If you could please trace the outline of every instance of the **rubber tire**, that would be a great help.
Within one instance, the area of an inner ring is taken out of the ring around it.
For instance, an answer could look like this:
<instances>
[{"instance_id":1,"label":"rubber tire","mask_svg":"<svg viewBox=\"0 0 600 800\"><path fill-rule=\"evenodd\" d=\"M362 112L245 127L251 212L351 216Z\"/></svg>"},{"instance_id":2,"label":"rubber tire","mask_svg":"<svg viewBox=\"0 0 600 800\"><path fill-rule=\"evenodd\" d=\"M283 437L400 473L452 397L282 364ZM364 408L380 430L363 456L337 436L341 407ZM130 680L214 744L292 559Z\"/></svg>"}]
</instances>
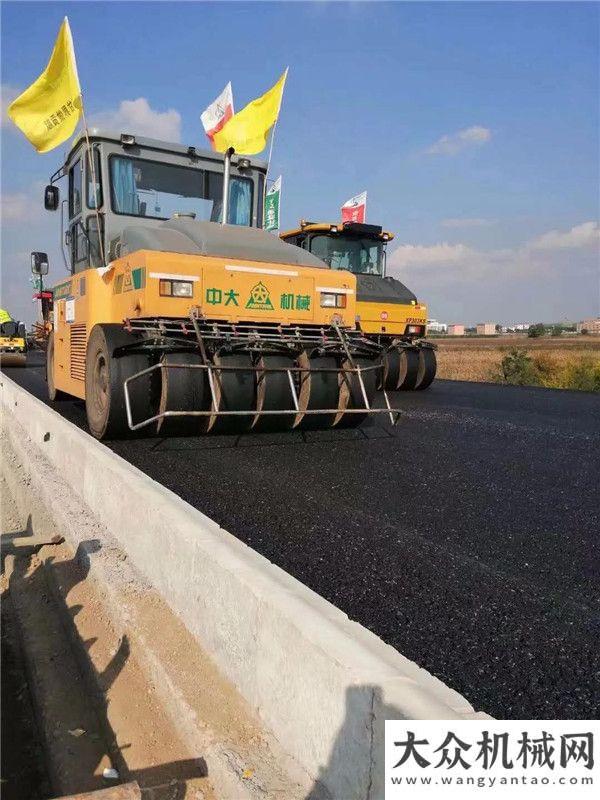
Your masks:
<instances>
[{"instance_id":1,"label":"rubber tire","mask_svg":"<svg viewBox=\"0 0 600 800\"><path fill-rule=\"evenodd\" d=\"M415 389L419 391L426 390L431 384L435 378L437 367L437 361L435 351L431 348L421 348L419 354L419 370Z\"/></svg>"},{"instance_id":2,"label":"rubber tire","mask_svg":"<svg viewBox=\"0 0 600 800\"><path fill-rule=\"evenodd\" d=\"M210 391L207 371L200 369L169 369L165 367L161 372L161 407L164 401L165 410L178 411L193 411L208 410L210 406ZM180 436L199 435L205 433L208 425L209 416L192 416L188 417L166 417L158 421L157 432L161 436ZM190 351L165 354L160 364L202 364L203 360L199 353Z\"/></svg>"},{"instance_id":3,"label":"rubber tire","mask_svg":"<svg viewBox=\"0 0 600 800\"><path fill-rule=\"evenodd\" d=\"M383 388L389 391L395 391L398 387L401 366L400 359L400 349L395 347L391 347L384 353L385 364L384 371Z\"/></svg>"},{"instance_id":4,"label":"rubber tire","mask_svg":"<svg viewBox=\"0 0 600 800\"><path fill-rule=\"evenodd\" d=\"M254 411L256 407L256 387L255 374L251 357L248 353L239 353L235 354L220 354L215 357L215 368L213 375L220 388L220 395L219 410L243 410ZM209 429L211 433L222 434L239 434L247 432L251 427L253 420L253 414L212 418ZM228 370L218 371L219 364L223 366L233 366L244 368L239 371Z\"/></svg>"},{"instance_id":5,"label":"rubber tire","mask_svg":"<svg viewBox=\"0 0 600 800\"><path fill-rule=\"evenodd\" d=\"M353 374L348 378L350 393L347 408L364 407L364 400L358 377ZM368 401L371 406L376 394L379 377L379 371L371 369L363 374L363 380ZM367 411L363 414L343 414L340 420L336 423L335 428L357 428L370 416ZM373 360L362 358L354 358L355 365L362 367L373 366ZM349 362L344 362L345 366Z\"/></svg>"},{"instance_id":6,"label":"rubber tire","mask_svg":"<svg viewBox=\"0 0 600 800\"><path fill-rule=\"evenodd\" d=\"M261 393L264 392L261 409L266 410L295 410L294 402L287 372L266 372L261 376L257 372L257 384L259 380L261 386L257 385L257 409L260 402ZM254 432L267 432L291 430L295 421L295 414L261 416L257 415L252 426ZM290 357L277 355L262 356L259 363L266 368L287 368L296 366L294 359Z\"/></svg>"},{"instance_id":7,"label":"rubber tire","mask_svg":"<svg viewBox=\"0 0 600 800\"><path fill-rule=\"evenodd\" d=\"M152 365L151 357L146 354L134 353L118 357L113 356L115 349L132 343L135 339L118 324L100 324L94 326L89 337L86 352L85 393L87 421L90 432L96 439L109 439L124 438L132 435L127 420L123 383L126 379ZM155 371L137 380L129 386L132 418L134 424L155 415L159 401L160 371ZM142 436L152 434L152 429L147 427L140 430ZM98 381L102 370L104 386Z\"/></svg>"},{"instance_id":8,"label":"rubber tire","mask_svg":"<svg viewBox=\"0 0 600 800\"><path fill-rule=\"evenodd\" d=\"M406 359L406 371L404 379L397 389L401 391L411 391L415 389L417 383L419 367L419 352L417 348L402 348L401 357Z\"/></svg>"},{"instance_id":9,"label":"rubber tire","mask_svg":"<svg viewBox=\"0 0 600 800\"><path fill-rule=\"evenodd\" d=\"M46 378L49 400L53 402L62 400L68 397L66 393L56 388L54 380L54 331L51 331L48 338L46 353Z\"/></svg>"},{"instance_id":10,"label":"rubber tire","mask_svg":"<svg viewBox=\"0 0 600 800\"><path fill-rule=\"evenodd\" d=\"M0 354L0 366L4 369L21 369L26 367L27 359L26 353L20 352L4 352Z\"/></svg>"},{"instance_id":11,"label":"rubber tire","mask_svg":"<svg viewBox=\"0 0 600 800\"><path fill-rule=\"evenodd\" d=\"M307 409L327 408L338 408L340 389L338 377L338 362L333 356L317 356L310 359L309 363L310 369L331 368L335 372L310 372L310 391ZM300 424L300 430L314 430L332 428L337 414L332 414L313 414L304 416Z\"/></svg>"}]
</instances>

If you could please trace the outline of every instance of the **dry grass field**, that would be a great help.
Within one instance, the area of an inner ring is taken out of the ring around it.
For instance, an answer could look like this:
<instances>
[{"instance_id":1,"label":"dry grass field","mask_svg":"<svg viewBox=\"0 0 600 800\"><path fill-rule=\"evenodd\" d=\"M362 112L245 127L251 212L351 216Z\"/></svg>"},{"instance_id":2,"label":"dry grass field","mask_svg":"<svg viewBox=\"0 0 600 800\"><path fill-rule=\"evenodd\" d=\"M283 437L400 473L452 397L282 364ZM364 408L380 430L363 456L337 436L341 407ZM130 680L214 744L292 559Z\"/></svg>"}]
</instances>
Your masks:
<instances>
[{"instance_id":1,"label":"dry grass field","mask_svg":"<svg viewBox=\"0 0 600 800\"><path fill-rule=\"evenodd\" d=\"M600 391L600 337L575 336L530 338L522 335L492 337L440 337L433 340L438 346L438 378L483 382L503 382Z\"/></svg>"}]
</instances>

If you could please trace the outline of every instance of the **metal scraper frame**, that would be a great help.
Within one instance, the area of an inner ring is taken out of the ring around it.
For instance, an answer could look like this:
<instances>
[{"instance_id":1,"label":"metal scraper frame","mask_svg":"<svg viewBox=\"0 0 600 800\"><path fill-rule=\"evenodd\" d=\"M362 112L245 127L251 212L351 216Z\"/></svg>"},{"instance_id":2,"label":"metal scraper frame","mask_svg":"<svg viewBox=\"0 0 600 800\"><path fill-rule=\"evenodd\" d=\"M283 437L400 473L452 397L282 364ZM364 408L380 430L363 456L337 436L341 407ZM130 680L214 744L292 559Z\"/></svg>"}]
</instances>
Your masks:
<instances>
[{"instance_id":1,"label":"metal scraper frame","mask_svg":"<svg viewBox=\"0 0 600 800\"><path fill-rule=\"evenodd\" d=\"M267 335L261 334L255 325L237 326L211 323L203 331L202 320L196 310L192 310L190 318L204 364L167 364L160 362L132 375L124 381L124 393L127 419L129 428L135 431L168 417L220 417L301 415L300 420L304 415L372 414L387 413L393 426L398 422L399 411L392 408L386 390L382 390L386 407L373 408L369 402L363 376L366 371L383 369L380 364L364 367L356 365L345 334L336 321L331 322L338 341L352 367L307 368L298 366L281 367L214 365L208 359L205 339L222 339L226 330L228 342L244 343L255 347L266 344L283 346L296 341L293 336L288 340L282 337L282 326L269 326ZM155 371L165 369L198 369L206 371L212 400L211 408L198 410L172 411L164 410L140 422L133 423L129 385L136 380ZM215 384L221 371L252 372L262 375L266 373L283 372L287 373L294 408L277 409L221 410ZM313 374L318 372L333 373L346 376L356 375L364 403L364 407L301 409L293 373L301 376L305 373ZM185 322L168 320L127 320L125 326L129 332L141 331L161 337L177 334L186 336L190 333ZM327 338L323 329L307 330L303 329L300 340L304 343L325 344ZM369 350L373 349L372 343L368 342Z\"/></svg>"}]
</instances>

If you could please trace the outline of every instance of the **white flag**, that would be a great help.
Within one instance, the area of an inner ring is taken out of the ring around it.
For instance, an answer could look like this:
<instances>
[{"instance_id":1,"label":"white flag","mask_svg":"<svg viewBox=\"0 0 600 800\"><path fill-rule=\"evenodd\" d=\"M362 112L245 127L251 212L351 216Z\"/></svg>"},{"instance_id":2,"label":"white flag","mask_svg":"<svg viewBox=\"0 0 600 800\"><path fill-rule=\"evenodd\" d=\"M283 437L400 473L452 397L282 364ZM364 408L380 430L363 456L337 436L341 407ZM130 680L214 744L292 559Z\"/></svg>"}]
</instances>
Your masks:
<instances>
[{"instance_id":1,"label":"white flag","mask_svg":"<svg viewBox=\"0 0 600 800\"><path fill-rule=\"evenodd\" d=\"M233 98L231 82L228 83L222 92L205 110L201 115L201 120L205 131L214 149L214 143L213 138L216 133L221 130L226 123L234 114Z\"/></svg>"},{"instance_id":2,"label":"white flag","mask_svg":"<svg viewBox=\"0 0 600 800\"><path fill-rule=\"evenodd\" d=\"M364 223L366 218L366 213L367 193L366 191L351 198L343 204L341 211L342 217L342 221L347 222L345 221Z\"/></svg>"}]
</instances>

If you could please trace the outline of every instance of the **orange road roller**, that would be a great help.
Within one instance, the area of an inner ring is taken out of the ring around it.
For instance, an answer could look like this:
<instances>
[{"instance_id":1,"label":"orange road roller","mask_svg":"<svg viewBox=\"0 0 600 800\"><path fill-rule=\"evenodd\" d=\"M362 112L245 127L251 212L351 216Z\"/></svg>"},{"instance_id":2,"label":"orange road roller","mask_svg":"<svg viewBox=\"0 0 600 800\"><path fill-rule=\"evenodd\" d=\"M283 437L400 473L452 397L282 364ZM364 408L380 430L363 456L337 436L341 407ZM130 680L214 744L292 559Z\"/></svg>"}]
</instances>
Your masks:
<instances>
[{"instance_id":1,"label":"orange road roller","mask_svg":"<svg viewBox=\"0 0 600 800\"><path fill-rule=\"evenodd\" d=\"M53 287L52 326L47 345L47 380L50 399L67 395L85 400L89 431L99 439L121 437L138 430L173 435L324 428L356 426L371 415L386 413L394 423L397 417L385 392L375 400L384 369L384 346L357 328L356 274L332 270L316 255L288 244L262 230L263 197L267 164L229 152L225 155L127 134L112 134L94 130L75 141L64 165L52 176L43 196L46 210L60 210L64 261L70 276ZM66 197L60 200L59 184L64 178ZM41 263L46 254L32 254Z\"/></svg>"},{"instance_id":2,"label":"orange road roller","mask_svg":"<svg viewBox=\"0 0 600 800\"><path fill-rule=\"evenodd\" d=\"M281 233L281 240L297 246L321 259L333 270L345 270L357 276L357 317L360 329L369 339L384 347L384 364L383 381L387 390L422 390L428 388L434 380L437 368L435 345L426 339L427 309L405 285L395 278L386 275L386 245L395 237L380 226L353 222L329 223L313 223L302 220L298 228Z\"/></svg>"}]
</instances>

